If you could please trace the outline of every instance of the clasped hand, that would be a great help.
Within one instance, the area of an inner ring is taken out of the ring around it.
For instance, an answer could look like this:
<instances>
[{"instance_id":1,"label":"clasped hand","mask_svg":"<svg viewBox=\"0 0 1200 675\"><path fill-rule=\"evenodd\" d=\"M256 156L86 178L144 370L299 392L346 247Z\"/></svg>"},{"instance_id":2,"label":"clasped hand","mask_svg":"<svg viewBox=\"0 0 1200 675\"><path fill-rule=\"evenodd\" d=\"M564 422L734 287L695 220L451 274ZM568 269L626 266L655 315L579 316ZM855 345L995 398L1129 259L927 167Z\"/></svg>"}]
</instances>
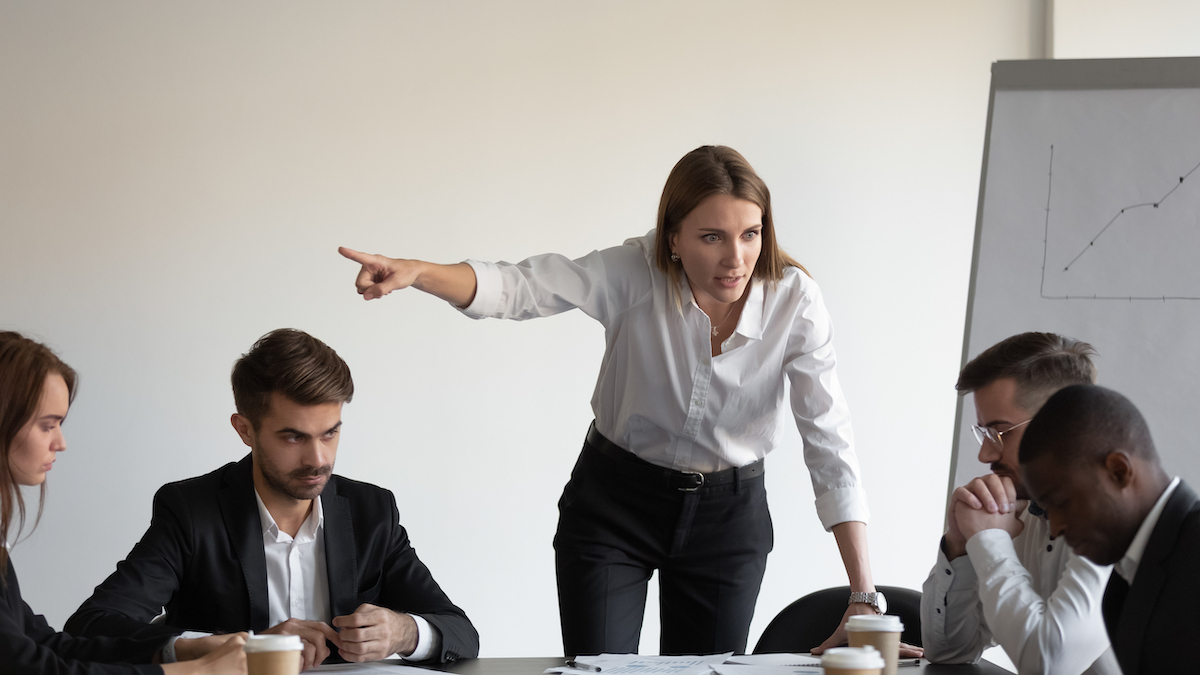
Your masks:
<instances>
[{"instance_id":1,"label":"clasped hand","mask_svg":"<svg viewBox=\"0 0 1200 675\"><path fill-rule=\"evenodd\" d=\"M394 654L411 654L417 645L417 626L412 617L386 608L364 603L351 614L334 618L331 626L325 622L289 619L263 632L267 634L287 634L299 636L303 643L302 671L321 664L331 654L326 641L337 647L340 656L348 662L362 662L380 660Z\"/></svg>"},{"instance_id":2,"label":"clasped hand","mask_svg":"<svg viewBox=\"0 0 1200 675\"><path fill-rule=\"evenodd\" d=\"M947 531L945 536L947 557L952 559L965 553L965 542L979 532L988 529L1002 529L1014 538L1024 530L1024 523L1018 518L1026 506L1026 501L1017 499L1013 482L1009 477L990 474L975 479L955 490L950 500Z\"/></svg>"}]
</instances>

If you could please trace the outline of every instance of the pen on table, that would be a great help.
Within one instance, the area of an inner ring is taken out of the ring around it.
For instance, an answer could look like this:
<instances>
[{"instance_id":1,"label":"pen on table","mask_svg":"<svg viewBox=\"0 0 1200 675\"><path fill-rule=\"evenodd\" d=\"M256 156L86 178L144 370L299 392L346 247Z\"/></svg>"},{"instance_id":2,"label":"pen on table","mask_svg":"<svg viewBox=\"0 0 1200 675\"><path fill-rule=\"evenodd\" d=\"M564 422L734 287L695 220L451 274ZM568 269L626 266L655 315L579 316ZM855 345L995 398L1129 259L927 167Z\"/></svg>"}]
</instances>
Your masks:
<instances>
[{"instance_id":1,"label":"pen on table","mask_svg":"<svg viewBox=\"0 0 1200 675\"><path fill-rule=\"evenodd\" d=\"M567 661L567 666L575 669L584 670L590 672L597 673L601 672L601 668L598 666L583 663L579 663L573 659Z\"/></svg>"},{"instance_id":2,"label":"pen on table","mask_svg":"<svg viewBox=\"0 0 1200 675\"><path fill-rule=\"evenodd\" d=\"M897 667L910 666L918 666L920 663L920 658L916 658L912 659L901 659L897 661Z\"/></svg>"}]
</instances>

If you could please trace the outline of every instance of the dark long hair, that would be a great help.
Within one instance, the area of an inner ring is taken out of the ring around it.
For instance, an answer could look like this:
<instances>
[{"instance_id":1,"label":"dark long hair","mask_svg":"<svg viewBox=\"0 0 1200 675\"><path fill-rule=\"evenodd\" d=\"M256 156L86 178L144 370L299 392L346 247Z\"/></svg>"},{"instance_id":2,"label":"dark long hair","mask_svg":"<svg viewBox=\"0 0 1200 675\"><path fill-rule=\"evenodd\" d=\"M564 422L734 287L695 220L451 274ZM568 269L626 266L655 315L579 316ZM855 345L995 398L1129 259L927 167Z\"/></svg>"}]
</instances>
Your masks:
<instances>
[{"instance_id":1,"label":"dark long hair","mask_svg":"<svg viewBox=\"0 0 1200 675\"><path fill-rule=\"evenodd\" d=\"M14 479L10 462L10 454L19 433L37 412L46 378L53 373L61 374L68 388L70 402L74 398L77 380L75 371L63 362L48 348L15 332L0 332L0 583L8 560L7 541L14 514L18 515L17 532L23 530L26 519L26 507L19 487ZM42 483L34 528L41 515L46 485Z\"/></svg>"}]
</instances>

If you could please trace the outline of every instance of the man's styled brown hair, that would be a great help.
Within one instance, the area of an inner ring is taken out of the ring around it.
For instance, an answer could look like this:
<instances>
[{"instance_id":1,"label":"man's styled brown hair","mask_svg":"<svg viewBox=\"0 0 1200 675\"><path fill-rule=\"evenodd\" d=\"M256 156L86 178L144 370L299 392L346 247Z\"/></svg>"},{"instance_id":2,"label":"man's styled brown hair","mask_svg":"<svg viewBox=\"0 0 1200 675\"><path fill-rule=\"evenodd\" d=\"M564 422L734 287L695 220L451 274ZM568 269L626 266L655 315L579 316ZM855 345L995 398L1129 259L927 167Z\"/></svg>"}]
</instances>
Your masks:
<instances>
[{"instance_id":1,"label":"man's styled brown hair","mask_svg":"<svg viewBox=\"0 0 1200 675\"><path fill-rule=\"evenodd\" d=\"M1091 359L1098 354L1090 344L1072 338L1050 333L1028 332L1009 337L981 353L963 367L955 387L961 394L973 392L1003 378L1012 378L1017 382L1016 404L1026 411L1035 412L1057 391L1071 385L1096 383L1097 371Z\"/></svg>"},{"instance_id":2,"label":"man's styled brown hair","mask_svg":"<svg viewBox=\"0 0 1200 675\"><path fill-rule=\"evenodd\" d=\"M679 230L680 224L704 199L717 194L728 195L754 203L762 210L762 249L751 276L772 283L782 280L786 267L796 267L807 273L803 266L779 248L773 221L769 191L765 183L741 154L726 146L701 146L681 158L670 172L661 197L657 218L655 250L655 265L669 277L673 289L679 289L682 267L671 260L670 236Z\"/></svg>"},{"instance_id":3,"label":"man's styled brown hair","mask_svg":"<svg viewBox=\"0 0 1200 675\"><path fill-rule=\"evenodd\" d=\"M269 407L271 392L277 392L300 405L315 405L325 403L349 403L353 397L353 385L350 369L334 350L319 340L300 330L285 328L275 330L261 337L248 352L240 357L233 367L231 379L237 412L247 418L257 430Z\"/></svg>"},{"instance_id":4,"label":"man's styled brown hair","mask_svg":"<svg viewBox=\"0 0 1200 675\"><path fill-rule=\"evenodd\" d=\"M47 375L56 373L62 376L67 386L70 402L74 400L77 379L75 371L61 360L47 347L15 332L0 332L0 570L4 570L8 557L7 546L10 525L16 512L17 516L17 532L24 528L26 509L20 488L13 477L10 462L10 454L20 431L37 413ZM46 487L44 482L40 488L38 510L34 527L40 519ZM0 586L5 582L0 575Z\"/></svg>"}]
</instances>

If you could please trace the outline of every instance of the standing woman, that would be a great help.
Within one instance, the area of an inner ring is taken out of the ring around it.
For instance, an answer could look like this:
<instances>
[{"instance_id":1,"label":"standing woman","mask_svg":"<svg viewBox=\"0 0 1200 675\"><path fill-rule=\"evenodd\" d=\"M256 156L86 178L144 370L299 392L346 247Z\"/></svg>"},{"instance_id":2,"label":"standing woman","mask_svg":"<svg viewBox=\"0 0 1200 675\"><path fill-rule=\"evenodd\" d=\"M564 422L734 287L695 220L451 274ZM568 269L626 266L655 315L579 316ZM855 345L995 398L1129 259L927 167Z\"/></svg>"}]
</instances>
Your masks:
<instances>
[{"instance_id":1,"label":"standing woman","mask_svg":"<svg viewBox=\"0 0 1200 675\"><path fill-rule=\"evenodd\" d=\"M38 517L45 494L45 479L58 455L66 446L61 427L75 393L76 373L46 347L14 332L0 332L0 571L0 671L7 675L131 675L138 673L165 675L245 675L244 636L240 634L192 640L178 640L174 645L180 657L207 655L197 660L160 666L150 664L161 659L162 640L107 638L77 638L52 630L42 615L35 615L22 598L8 547L9 536L19 534L27 514L19 486L41 486ZM10 528L16 515L16 530Z\"/></svg>"},{"instance_id":2,"label":"standing woman","mask_svg":"<svg viewBox=\"0 0 1200 675\"><path fill-rule=\"evenodd\" d=\"M560 520L554 542L564 648L567 655L637 651L649 577L659 569L662 628L660 650L665 654L744 653L751 619L773 539L764 486L763 457L777 446L786 410L785 383L791 383L790 408L802 436L819 518L836 538L852 590L845 616L878 611L867 553L867 502L861 488L848 411L836 376L831 324L817 286L802 267L778 248L767 187L740 154L726 146L704 146L685 155L670 172L659 206L656 231L573 261L561 255L539 255L517 264L476 262L443 265L364 254L344 248L339 252L362 265L356 285L367 301L410 286L449 301L470 316L524 320L578 308L605 326L606 348L592 402L595 419L559 504ZM843 627L820 647L844 643Z\"/></svg>"}]
</instances>

